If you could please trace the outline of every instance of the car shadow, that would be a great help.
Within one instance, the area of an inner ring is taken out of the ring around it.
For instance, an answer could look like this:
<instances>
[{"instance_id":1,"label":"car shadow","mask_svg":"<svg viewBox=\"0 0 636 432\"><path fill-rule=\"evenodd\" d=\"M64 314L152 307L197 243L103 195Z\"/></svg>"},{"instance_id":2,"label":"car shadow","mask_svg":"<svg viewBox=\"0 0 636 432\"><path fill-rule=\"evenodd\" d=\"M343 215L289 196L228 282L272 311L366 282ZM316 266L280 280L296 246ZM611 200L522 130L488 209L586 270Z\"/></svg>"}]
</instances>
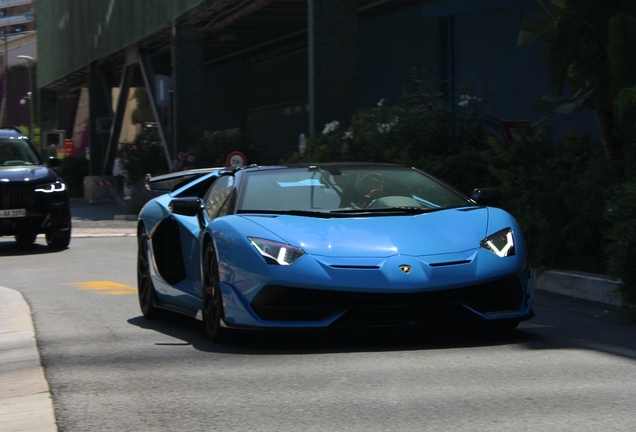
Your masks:
<instances>
[{"instance_id":1,"label":"car shadow","mask_svg":"<svg viewBox=\"0 0 636 432\"><path fill-rule=\"evenodd\" d=\"M541 290L535 297L534 308L538 315L526 325L538 336L527 343L526 348L533 350L585 350L618 356L636 362L636 321L628 316L623 315L619 307Z\"/></svg>"},{"instance_id":2,"label":"car shadow","mask_svg":"<svg viewBox=\"0 0 636 432\"><path fill-rule=\"evenodd\" d=\"M20 244L13 240L6 240L4 241L0 240L0 256L16 256L33 255L57 253L62 252L67 249L53 249L44 244L36 243L24 245L25 244Z\"/></svg>"},{"instance_id":3,"label":"car shadow","mask_svg":"<svg viewBox=\"0 0 636 432\"><path fill-rule=\"evenodd\" d=\"M152 330L183 342L165 343L158 343L158 345L190 345L197 350L205 352L258 355L370 352L428 350L433 350L528 343L536 336L522 329L506 332L480 331L456 328L441 327L425 330L358 330L342 329L338 330L250 331L235 331L231 340L225 343L215 343L208 339L201 322L179 314L166 313L165 318L149 320L141 316L129 319L128 323L144 329Z\"/></svg>"}]
</instances>

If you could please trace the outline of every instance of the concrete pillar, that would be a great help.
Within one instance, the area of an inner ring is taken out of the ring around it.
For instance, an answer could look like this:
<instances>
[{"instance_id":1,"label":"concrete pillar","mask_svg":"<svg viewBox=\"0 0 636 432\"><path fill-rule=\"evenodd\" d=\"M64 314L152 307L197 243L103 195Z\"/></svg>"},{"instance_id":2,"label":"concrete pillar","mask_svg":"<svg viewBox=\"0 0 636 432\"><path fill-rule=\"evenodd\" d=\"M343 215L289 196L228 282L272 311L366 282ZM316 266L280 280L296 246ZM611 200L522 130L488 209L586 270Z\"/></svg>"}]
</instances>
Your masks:
<instances>
[{"instance_id":1,"label":"concrete pillar","mask_svg":"<svg viewBox=\"0 0 636 432\"><path fill-rule=\"evenodd\" d=\"M89 112L90 134L89 148L90 163L89 165L90 175L101 175L104 165L107 145L109 140L113 113L112 106L112 91L109 78L95 61L89 67L88 79L89 99Z\"/></svg>"},{"instance_id":2,"label":"concrete pillar","mask_svg":"<svg viewBox=\"0 0 636 432\"><path fill-rule=\"evenodd\" d=\"M39 100L40 104L38 125L40 125L40 143L41 147L40 150L43 157L55 156L54 152L52 152L44 145L45 141L43 134L48 131L58 129L57 113L58 95L57 91L53 90L43 89L39 93Z\"/></svg>"},{"instance_id":3,"label":"concrete pillar","mask_svg":"<svg viewBox=\"0 0 636 432\"><path fill-rule=\"evenodd\" d=\"M173 31L172 58L173 72L173 123L174 155L187 148L194 141L203 136L205 115L204 56L202 41L202 36L199 30L191 26L174 26Z\"/></svg>"},{"instance_id":4,"label":"concrete pillar","mask_svg":"<svg viewBox=\"0 0 636 432\"><path fill-rule=\"evenodd\" d=\"M310 108L309 131L311 136L321 133L325 124L334 121L339 121L343 127L347 127L357 107L357 66L358 56L357 23L357 0L308 0L309 86L309 104Z\"/></svg>"}]
</instances>

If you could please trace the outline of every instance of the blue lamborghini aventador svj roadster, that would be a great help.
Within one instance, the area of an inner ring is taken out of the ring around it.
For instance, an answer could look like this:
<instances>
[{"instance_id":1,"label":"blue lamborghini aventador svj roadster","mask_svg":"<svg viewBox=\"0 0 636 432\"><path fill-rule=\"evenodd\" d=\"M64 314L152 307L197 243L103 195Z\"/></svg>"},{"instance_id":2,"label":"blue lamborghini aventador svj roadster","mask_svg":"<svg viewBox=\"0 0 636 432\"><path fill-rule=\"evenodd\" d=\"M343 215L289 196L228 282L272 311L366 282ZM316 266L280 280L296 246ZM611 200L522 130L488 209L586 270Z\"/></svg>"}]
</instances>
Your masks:
<instances>
[{"instance_id":1,"label":"blue lamborghini aventador svj roadster","mask_svg":"<svg viewBox=\"0 0 636 432\"><path fill-rule=\"evenodd\" d=\"M487 205L500 196L496 189L476 189L471 199L423 171L399 165L359 163L196 169L147 179L148 187L165 193L148 202L138 216L138 283L140 307L145 318L155 317L164 308L202 319L210 339L218 341L232 335L233 329L424 327L440 322L496 329L514 329L520 321L532 318L532 272L528 269L526 244L518 223L508 212Z\"/></svg>"}]
</instances>

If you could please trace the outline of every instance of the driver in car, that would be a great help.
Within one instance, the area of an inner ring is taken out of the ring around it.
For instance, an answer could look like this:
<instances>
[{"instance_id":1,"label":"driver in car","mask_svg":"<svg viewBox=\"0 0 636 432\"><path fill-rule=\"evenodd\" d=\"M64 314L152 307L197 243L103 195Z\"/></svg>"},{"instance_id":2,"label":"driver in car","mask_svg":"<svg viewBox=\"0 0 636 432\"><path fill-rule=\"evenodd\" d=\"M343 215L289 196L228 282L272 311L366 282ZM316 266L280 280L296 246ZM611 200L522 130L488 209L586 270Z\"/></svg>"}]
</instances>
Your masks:
<instances>
[{"instance_id":1,"label":"driver in car","mask_svg":"<svg viewBox=\"0 0 636 432\"><path fill-rule=\"evenodd\" d=\"M381 174L374 172L370 172L359 178L355 185L355 188L358 194L357 205L362 208L366 207L376 199L385 196L384 186L385 182Z\"/></svg>"}]
</instances>

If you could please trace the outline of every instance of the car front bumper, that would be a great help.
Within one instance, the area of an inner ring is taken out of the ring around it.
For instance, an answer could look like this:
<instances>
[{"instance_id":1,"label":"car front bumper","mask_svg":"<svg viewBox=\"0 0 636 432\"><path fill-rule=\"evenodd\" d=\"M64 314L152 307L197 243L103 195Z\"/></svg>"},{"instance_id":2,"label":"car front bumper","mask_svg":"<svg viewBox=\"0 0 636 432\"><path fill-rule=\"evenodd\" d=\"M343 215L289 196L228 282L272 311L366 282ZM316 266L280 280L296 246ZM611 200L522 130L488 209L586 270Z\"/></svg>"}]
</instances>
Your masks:
<instances>
[{"instance_id":1,"label":"car front bumper","mask_svg":"<svg viewBox=\"0 0 636 432\"><path fill-rule=\"evenodd\" d=\"M492 260L488 252L466 253L470 259L452 262L446 267L434 262L432 267L421 259L401 256L385 260L375 268L339 268L318 274L305 273L305 284L294 279L262 278L257 281L237 274L222 281L221 288L224 296L225 322L228 327L271 328L396 327L425 327L435 323L456 324L519 321L532 318L533 285L532 272L522 260L514 258L507 260L503 266L484 265L484 261ZM422 276L408 280L410 276L395 272L398 263L411 262L415 273L417 262ZM495 257L494 263L504 263L501 258ZM282 267L274 273L286 271ZM383 266L387 268L383 277Z\"/></svg>"},{"instance_id":2,"label":"car front bumper","mask_svg":"<svg viewBox=\"0 0 636 432\"><path fill-rule=\"evenodd\" d=\"M70 208L67 200L52 200L41 200L44 202L34 202L25 207L26 213L25 217L16 217L0 218L0 236L13 236L23 234L45 234L49 232L70 228L71 224Z\"/></svg>"}]
</instances>

